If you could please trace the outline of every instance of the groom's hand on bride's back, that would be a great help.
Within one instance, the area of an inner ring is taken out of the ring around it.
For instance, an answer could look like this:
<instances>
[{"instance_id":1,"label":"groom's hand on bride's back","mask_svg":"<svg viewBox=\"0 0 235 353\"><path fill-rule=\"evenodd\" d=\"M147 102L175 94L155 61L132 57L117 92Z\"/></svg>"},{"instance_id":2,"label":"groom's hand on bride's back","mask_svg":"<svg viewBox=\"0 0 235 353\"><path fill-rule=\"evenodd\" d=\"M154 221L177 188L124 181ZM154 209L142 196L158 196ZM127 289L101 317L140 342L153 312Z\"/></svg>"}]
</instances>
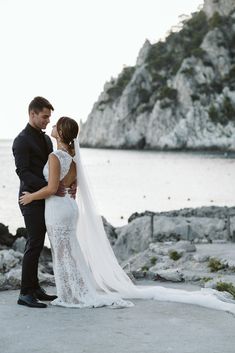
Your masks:
<instances>
[{"instance_id":1,"label":"groom's hand on bride's back","mask_svg":"<svg viewBox=\"0 0 235 353\"><path fill-rule=\"evenodd\" d=\"M57 196L64 197L66 193L67 192L64 184L62 183L64 182L60 182L59 185L58 189L55 195ZM75 183L72 183L69 190L68 191L68 192L73 199L77 198L76 197L77 189L77 182L73 182Z\"/></svg>"},{"instance_id":2,"label":"groom's hand on bride's back","mask_svg":"<svg viewBox=\"0 0 235 353\"><path fill-rule=\"evenodd\" d=\"M63 182L60 182L59 185L58 189L55 195L57 196L64 197L66 193L65 184L64 186Z\"/></svg>"},{"instance_id":3,"label":"groom's hand on bride's back","mask_svg":"<svg viewBox=\"0 0 235 353\"><path fill-rule=\"evenodd\" d=\"M70 190L69 188L68 192L73 199L76 199L77 187L77 181L76 181L70 185Z\"/></svg>"}]
</instances>

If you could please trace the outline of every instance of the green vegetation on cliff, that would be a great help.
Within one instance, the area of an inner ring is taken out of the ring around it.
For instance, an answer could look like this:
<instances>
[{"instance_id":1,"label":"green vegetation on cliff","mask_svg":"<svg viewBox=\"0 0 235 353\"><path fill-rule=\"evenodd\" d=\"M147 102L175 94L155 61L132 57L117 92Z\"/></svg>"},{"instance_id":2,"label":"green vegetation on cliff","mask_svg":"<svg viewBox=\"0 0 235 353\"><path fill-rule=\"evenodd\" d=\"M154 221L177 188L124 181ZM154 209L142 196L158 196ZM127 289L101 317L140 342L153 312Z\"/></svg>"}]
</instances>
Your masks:
<instances>
[{"instance_id":1,"label":"green vegetation on cliff","mask_svg":"<svg viewBox=\"0 0 235 353\"><path fill-rule=\"evenodd\" d=\"M191 18L182 22L183 28L178 32L171 32L168 36L165 41L161 41L153 45L150 50L148 56L147 61L148 68L156 82L161 84L163 82L158 80L160 71L164 69L165 75L165 82L170 75L174 75L179 69L184 58L188 57L192 55L199 57L203 57L204 51L199 47L205 35L208 31L208 22L204 12L200 10L200 12L193 14Z\"/></svg>"},{"instance_id":2,"label":"green vegetation on cliff","mask_svg":"<svg viewBox=\"0 0 235 353\"><path fill-rule=\"evenodd\" d=\"M108 95L115 99L121 95L126 86L129 82L130 81L135 70L135 68L133 67L125 67L118 77L115 83L112 87L107 90Z\"/></svg>"},{"instance_id":3,"label":"green vegetation on cliff","mask_svg":"<svg viewBox=\"0 0 235 353\"><path fill-rule=\"evenodd\" d=\"M160 41L150 46L147 53L144 66L151 78L151 89L145 87L139 83L139 87L135 88L135 93L138 104L131 109L130 114L136 114L151 110L156 101L160 99L160 105L162 109L172 106L176 106L177 102L178 94L177 90L171 86L172 80L180 68L185 58L194 57L201 60L201 66L214 68L214 64L206 51L200 47L207 33L214 30L219 32L216 46L225 48L228 52L231 60L232 67L229 73L223 77L217 75L212 80L205 83L200 83L195 82L194 92L191 94L192 102L199 101L207 109L209 118L216 124L220 123L225 125L230 121L235 121L235 107L229 97L225 97L223 101L219 104L215 104L215 95L221 94L226 86L231 90L235 90L235 36L230 29L235 25L235 20L233 16L223 17L217 12L208 20L206 14L202 11L193 13L191 17L182 21L178 31L171 31L164 41ZM112 86L106 92L109 97L106 103L111 103L121 96L125 88L133 77L136 67L125 67L116 80L111 81ZM194 80L196 73L194 66L182 68L181 72L190 80Z\"/></svg>"}]
</instances>

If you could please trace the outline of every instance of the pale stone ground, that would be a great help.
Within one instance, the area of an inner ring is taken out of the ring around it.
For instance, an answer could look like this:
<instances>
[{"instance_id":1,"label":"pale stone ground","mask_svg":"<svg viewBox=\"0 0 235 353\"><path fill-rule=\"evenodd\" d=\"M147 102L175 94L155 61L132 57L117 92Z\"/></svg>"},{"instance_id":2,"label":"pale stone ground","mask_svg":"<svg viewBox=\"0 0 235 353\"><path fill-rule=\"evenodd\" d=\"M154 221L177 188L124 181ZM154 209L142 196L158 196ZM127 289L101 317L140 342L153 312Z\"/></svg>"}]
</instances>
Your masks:
<instances>
[{"instance_id":1,"label":"pale stone ground","mask_svg":"<svg viewBox=\"0 0 235 353\"><path fill-rule=\"evenodd\" d=\"M0 295L0 353L32 353L36 352L49 353L103 353L107 352L118 353L166 353L170 352L179 353L235 353L235 316L228 313L200 307L195 305L163 302L148 300L134 300L135 307L126 309L110 309L106 308L92 309L71 309L55 307L50 307L46 309L33 309L16 305L18 291L2 291ZM199 289L195 286L187 284L159 283L160 285L191 290ZM55 288L49 288L48 292L55 292Z\"/></svg>"}]
</instances>

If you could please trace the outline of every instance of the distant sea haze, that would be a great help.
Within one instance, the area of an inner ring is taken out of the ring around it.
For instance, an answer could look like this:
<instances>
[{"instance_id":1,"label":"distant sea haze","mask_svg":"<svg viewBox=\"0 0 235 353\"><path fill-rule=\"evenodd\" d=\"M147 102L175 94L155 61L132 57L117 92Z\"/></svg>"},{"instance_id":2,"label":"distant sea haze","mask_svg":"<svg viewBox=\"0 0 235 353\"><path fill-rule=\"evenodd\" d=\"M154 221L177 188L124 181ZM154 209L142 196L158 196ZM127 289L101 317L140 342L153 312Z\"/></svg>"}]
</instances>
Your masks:
<instances>
[{"instance_id":1,"label":"distant sea haze","mask_svg":"<svg viewBox=\"0 0 235 353\"><path fill-rule=\"evenodd\" d=\"M91 149L81 148L83 161L88 173L99 211L113 226L120 226L126 224L129 217L132 213L148 210L155 211L163 211L191 207L198 207L204 205L235 206L235 185L234 181L235 169L235 159L231 157L213 153L137 151L102 149ZM9 230L14 234L17 227L25 226L17 204L19 180L15 172L15 166L11 150L12 140L0 140L0 163L1 167L0 182L1 195L0 200L0 222L9 226Z\"/></svg>"}]
</instances>

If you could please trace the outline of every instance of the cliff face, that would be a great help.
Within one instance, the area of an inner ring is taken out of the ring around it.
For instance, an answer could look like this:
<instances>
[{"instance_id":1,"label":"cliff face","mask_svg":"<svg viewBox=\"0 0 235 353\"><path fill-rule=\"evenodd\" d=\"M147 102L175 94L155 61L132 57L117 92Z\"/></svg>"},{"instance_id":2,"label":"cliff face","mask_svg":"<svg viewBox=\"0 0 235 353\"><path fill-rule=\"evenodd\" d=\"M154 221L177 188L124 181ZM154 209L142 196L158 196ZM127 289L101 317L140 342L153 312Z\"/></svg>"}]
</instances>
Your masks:
<instances>
[{"instance_id":1,"label":"cliff face","mask_svg":"<svg viewBox=\"0 0 235 353\"><path fill-rule=\"evenodd\" d=\"M217 12L222 16L228 16L231 12L233 9L235 5L235 1L233 0L204 0L204 3L203 10L209 18L212 17L215 12Z\"/></svg>"},{"instance_id":2,"label":"cliff face","mask_svg":"<svg viewBox=\"0 0 235 353\"><path fill-rule=\"evenodd\" d=\"M164 42L159 42L155 44L146 41L139 53L135 67L125 67L117 78L106 83L86 122L81 125L80 142L82 146L97 147L130 148L173 149L195 149L216 148L230 150L235 150L235 0L205 0L203 8L200 12L194 13L191 18L183 21L182 26L179 32L171 32Z\"/></svg>"}]
</instances>

